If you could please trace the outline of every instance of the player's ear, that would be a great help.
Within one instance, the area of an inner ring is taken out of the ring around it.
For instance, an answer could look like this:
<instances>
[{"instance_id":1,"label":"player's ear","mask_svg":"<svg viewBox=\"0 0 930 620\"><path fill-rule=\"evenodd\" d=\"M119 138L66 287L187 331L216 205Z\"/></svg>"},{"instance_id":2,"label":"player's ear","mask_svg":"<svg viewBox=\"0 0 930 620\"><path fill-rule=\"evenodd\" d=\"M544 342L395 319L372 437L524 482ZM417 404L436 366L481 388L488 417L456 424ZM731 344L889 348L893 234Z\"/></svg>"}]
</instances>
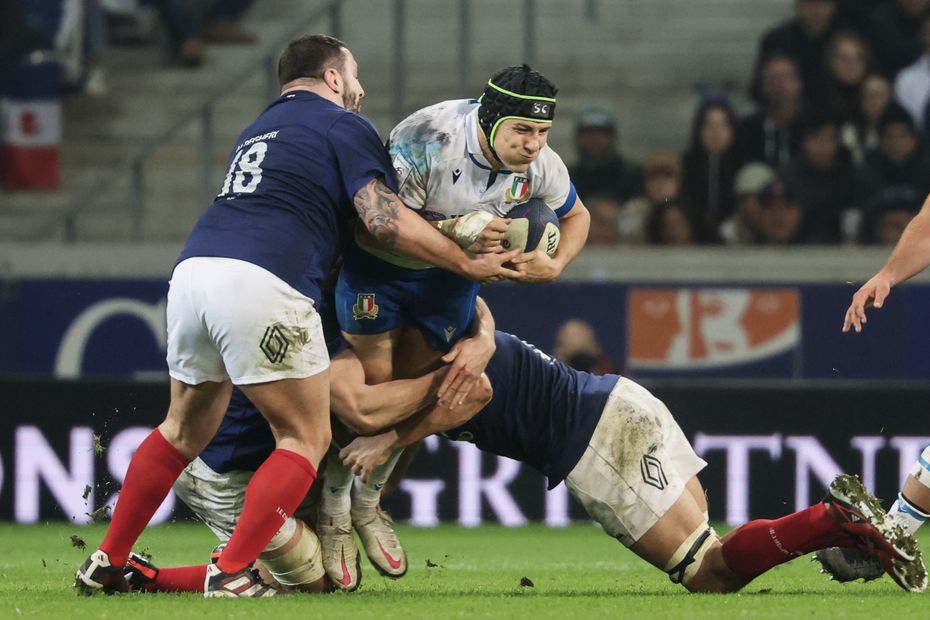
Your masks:
<instances>
[{"instance_id":1,"label":"player's ear","mask_svg":"<svg viewBox=\"0 0 930 620\"><path fill-rule=\"evenodd\" d=\"M342 81L342 77L339 72L335 68L329 67L324 70L323 78L328 87L336 93L341 93L343 86Z\"/></svg>"}]
</instances>

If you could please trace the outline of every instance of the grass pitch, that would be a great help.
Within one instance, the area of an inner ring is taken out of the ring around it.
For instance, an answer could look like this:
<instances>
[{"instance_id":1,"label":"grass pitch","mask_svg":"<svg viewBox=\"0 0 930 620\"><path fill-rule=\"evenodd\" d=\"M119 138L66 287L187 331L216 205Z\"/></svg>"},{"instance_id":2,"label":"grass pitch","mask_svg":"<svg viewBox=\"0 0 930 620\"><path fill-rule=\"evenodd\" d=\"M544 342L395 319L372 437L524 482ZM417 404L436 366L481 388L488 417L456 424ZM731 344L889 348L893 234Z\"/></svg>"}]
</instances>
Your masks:
<instances>
[{"instance_id":1,"label":"grass pitch","mask_svg":"<svg viewBox=\"0 0 930 620\"><path fill-rule=\"evenodd\" d=\"M268 600L208 600L196 595L138 595L81 597L71 588L74 572L87 553L102 539L103 527L81 527L65 524L26 526L0 524L0 618L173 618L266 618L377 619L402 618L585 618L851 618L930 617L930 594L912 596L897 588L887 577L872 583L837 584L828 581L806 557L774 569L737 595L690 595L593 526L580 525L554 530L536 525L513 530L493 525L470 530L449 525L427 530L398 527L408 552L410 567L407 577L395 582L380 577L365 561L361 589L354 594L310 595ZM150 552L158 566L204 563L216 541L204 525L179 522L146 531L136 548ZM88 551L72 547L72 534L87 541ZM930 553L929 530L920 537L923 550ZM534 586L520 585L525 576Z\"/></svg>"}]
</instances>

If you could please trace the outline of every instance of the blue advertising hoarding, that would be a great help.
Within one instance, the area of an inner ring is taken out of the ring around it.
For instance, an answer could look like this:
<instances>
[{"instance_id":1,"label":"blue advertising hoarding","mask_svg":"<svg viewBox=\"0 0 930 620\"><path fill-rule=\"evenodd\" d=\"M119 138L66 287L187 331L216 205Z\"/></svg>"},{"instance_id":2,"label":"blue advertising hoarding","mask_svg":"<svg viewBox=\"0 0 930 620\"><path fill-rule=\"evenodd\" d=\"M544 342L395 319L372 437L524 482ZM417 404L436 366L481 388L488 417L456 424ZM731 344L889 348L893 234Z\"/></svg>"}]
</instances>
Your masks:
<instances>
[{"instance_id":1,"label":"blue advertising hoarding","mask_svg":"<svg viewBox=\"0 0 930 620\"><path fill-rule=\"evenodd\" d=\"M659 284L561 283L539 286L501 284L486 286L482 289L501 329L514 333L546 350L551 350L556 329L568 319L581 318L592 325L606 355L624 372L636 378L882 379L921 380L930 376L930 324L923 318L930 309L930 284L914 284L898 288L881 311L871 311L869 324L861 334L841 334L841 319L855 287L842 284L770 284L664 283ZM29 279L0 282L0 373L63 378L164 376L166 280L153 278L137 279Z\"/></svg>"}]
</instances>

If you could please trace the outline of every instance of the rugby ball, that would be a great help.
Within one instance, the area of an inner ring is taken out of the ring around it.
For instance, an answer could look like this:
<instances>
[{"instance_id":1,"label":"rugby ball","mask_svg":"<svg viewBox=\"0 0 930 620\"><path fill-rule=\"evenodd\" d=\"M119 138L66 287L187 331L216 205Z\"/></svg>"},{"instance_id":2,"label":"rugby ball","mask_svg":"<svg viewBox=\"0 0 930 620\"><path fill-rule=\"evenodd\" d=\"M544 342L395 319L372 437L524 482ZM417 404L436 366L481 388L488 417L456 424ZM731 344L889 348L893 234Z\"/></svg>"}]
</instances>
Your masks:
<instances>
[{"instance_id":1,"label":"rugby ball","mask_svg":"<svg viewBox=\"0 0 930 620\"><path fill-rule=\"evenodd\" d=\"M518 249L529 252L539 249L551 256L556 252L560 239L559 219L552 209L540 198L533 198L526 202L515 206L506 215L511 221L503 240L502 245L505 250Z\"/></svg>"}]
</instances>

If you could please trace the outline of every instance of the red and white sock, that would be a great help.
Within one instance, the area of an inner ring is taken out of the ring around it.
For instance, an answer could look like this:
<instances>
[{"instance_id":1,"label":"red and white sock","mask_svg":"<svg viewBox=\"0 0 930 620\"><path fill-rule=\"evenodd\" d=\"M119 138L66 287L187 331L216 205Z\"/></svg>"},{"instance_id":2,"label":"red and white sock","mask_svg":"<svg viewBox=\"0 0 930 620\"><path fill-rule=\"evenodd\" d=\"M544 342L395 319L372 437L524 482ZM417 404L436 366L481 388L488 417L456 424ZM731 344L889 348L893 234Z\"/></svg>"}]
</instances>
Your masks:
<instances>
[{"instance_id":1,"label":"red and white sock","mask_svg":"<svg viewBox=\"0 0 930 620\"><path fill-rule=\"evenodd\" d=\"M735 574L748 579L752 579L773 567L819 549L834 546L851 546L855 543L840 526L825 504L820 503L806 509L775 520L756 520L745 524L728 535L723 541L722 554L726 564Z\"/></svg>"},{"instance_id":2,"label":"red and white sock","mask_svg":"<svg viewBox=\"0 0 930 620\"><path fill-rule=\"evenodd\" d=\"M158 569L153 581L142 586L142 590L154 592L192 592L203 593L207 568L207 564L190 566L162 568Z\"/></svg>"},{"instance_id":3,"label":"red and white sock","mask_svg":"<svg viewBox=\"0 0 930 620\"><path fill-rule=\"evenodd\" d=\"M316 476L316 470L309 461L297 453L282 449L275 449L254 474L247 487L243 510L232 536L217 561L217 566L225 573L236 573L255 560L283 524L293 513L305 497Z\"/></svg>"}]
</instances>

